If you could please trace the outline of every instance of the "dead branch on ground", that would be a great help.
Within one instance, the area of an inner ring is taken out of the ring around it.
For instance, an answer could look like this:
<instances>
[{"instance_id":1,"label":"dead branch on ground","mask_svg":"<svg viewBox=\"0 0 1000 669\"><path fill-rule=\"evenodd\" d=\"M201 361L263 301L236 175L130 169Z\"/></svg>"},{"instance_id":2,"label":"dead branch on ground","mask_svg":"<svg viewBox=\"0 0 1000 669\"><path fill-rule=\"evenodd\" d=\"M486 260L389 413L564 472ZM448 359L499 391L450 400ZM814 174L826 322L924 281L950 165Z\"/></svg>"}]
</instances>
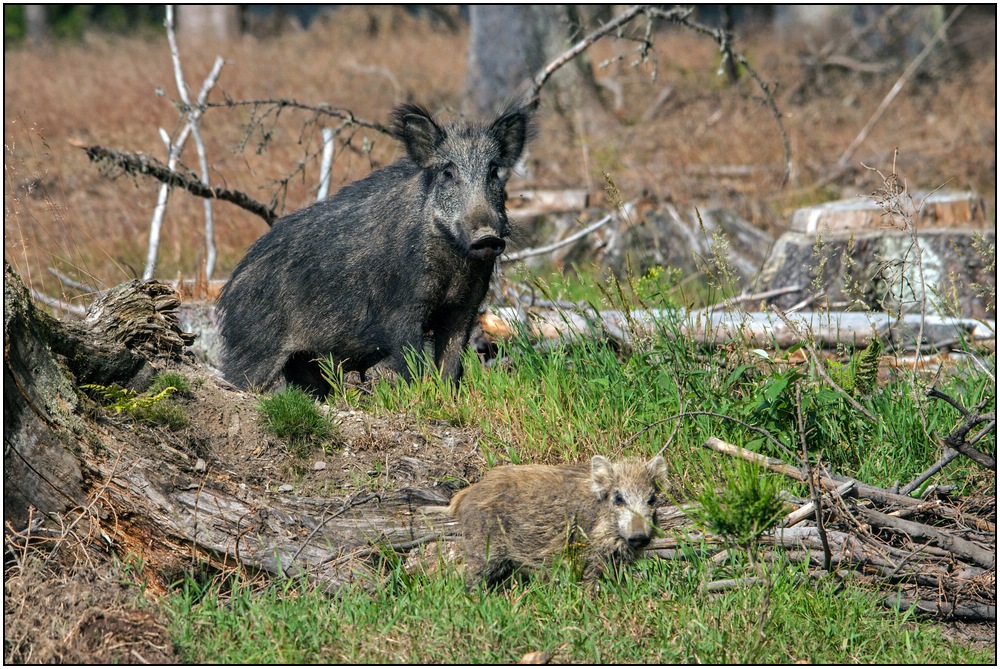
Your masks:
<instances>
[{"instance_id":1,"label":"dead branch on ground","mask_svg":"<svg viewBox=\"0 0 1000 669\"><path fill-rule=\"evenodd\" d=\"M836 503L825 510L821 525L782 527L762 538L762 544L785 548L785 559L806 559L815 565L819 560L826 571L850 569L874 578L876 583L903 585L911 590L906 596L889 597L884 601L889 606L916 607L918 612L945 618L960 618L972 620L995 620L996 596L995 585L996 549L995 523L968 514L939 500L927 501L896 494L852 479L843 484L840 476L815 474L815 481L832 493ZM712 437L703 445L714 451L753 462L798 481L809 481L809 473L795 466L752 452ZM799 521L820 507L815 498L809 510L804 506L792 515ZM920 517L927 521L903 520L903 514ZM666 548L655 541L652 549Z\"/></svg>"},{"instance_id":2,"label":"dead branch on ground","mask_svg":"<svg viewBox=\"0 0 1000 669\"><path fill-rule=\"evenodd\" d=\"M953 398L935 388L931 388L927 393L928 396L946 401L958 410L965 420L962 424L944 438L944 442L946 446L969 458L981 466L996 472L996 458L973 447L974 445L988 433L996 430L996 412L979 413L987 406L993 403L993 398L987 398L976 409L971 412ZM965 440L970 430L983 423L987 423L986 427L976 434L971 441Z\"/></svg>"}]
</instances>

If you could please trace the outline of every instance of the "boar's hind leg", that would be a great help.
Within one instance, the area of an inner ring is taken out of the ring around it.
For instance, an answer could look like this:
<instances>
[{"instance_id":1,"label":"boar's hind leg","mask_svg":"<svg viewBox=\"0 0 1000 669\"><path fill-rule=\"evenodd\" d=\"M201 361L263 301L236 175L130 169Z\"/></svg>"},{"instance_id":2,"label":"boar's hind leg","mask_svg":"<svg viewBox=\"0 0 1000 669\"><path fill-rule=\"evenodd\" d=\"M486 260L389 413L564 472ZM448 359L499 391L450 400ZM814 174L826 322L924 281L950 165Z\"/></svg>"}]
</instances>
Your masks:
<instances>
[{"instance_id":1,"label":"boar's hind leg","mask_svg":"<svg viewBox=\"0 0 1000 669\"><path fill-rule=\"evenodd\" d=\"M411 336L403 338L392 348L393 352L385 363L398 374L405 382L409 383L413 377L422 375L425 361L424 353L425 337L418 327ZM413 359L415 369L411 369L407 358Z\"/></svg>"},{"instance_id":2,"label":"boar's hind leg","mask_svg":"<svg viewBox=\"0 0 1000 669\"><path fill-rule=\"evenodd\" d=\"M223 371L225 379L244 389L259 391L268 390L278 381L282 371L282 363L272 355L255 355L245 352L238 356L231 353L229 358L223 364Z\"/></svg>"},{"instance_id":3,"label":"boar's hind leg","mask_svg":"<svg viewBox=\"0 0 1000 669\"><path fill-rule=\"evenodd\" d=\"M321 399L327 395L330 389L330 385L324 377L314 355L304 352L298 352L289 357L282 370L286 383L297 386L314 396Z\"/></svg>"}]
</instances>

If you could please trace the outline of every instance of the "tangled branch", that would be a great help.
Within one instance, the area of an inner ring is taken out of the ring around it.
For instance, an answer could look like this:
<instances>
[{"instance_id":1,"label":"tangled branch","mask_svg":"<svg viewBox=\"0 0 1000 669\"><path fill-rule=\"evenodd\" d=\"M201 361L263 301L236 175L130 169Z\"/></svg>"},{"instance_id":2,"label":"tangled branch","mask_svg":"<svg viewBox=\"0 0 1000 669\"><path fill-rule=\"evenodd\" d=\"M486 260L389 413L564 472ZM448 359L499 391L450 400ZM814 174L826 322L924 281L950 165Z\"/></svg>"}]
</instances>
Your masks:
<instances>
[{"instance_id":1,"label":"tangled branch","mask_svg":"<svg viewBox=\"0 0 1000 669\"><path fill-rule=\"evenodd\" d=\"M276 99L272 98L249 100L233 100L228 98L221 102L210 102L203 105L208 108L223 108L252 107L254 115L261 107L268 107L278 112L286 108L308 111L314 113L314 119L325 117L337 118L348 124L368 128L390 136L393 135L389 127L377 122L371 121L358 117L349 109L332 107L324 103L313 105L299 102L293 99Z\"/></svg>"}]
</instances>

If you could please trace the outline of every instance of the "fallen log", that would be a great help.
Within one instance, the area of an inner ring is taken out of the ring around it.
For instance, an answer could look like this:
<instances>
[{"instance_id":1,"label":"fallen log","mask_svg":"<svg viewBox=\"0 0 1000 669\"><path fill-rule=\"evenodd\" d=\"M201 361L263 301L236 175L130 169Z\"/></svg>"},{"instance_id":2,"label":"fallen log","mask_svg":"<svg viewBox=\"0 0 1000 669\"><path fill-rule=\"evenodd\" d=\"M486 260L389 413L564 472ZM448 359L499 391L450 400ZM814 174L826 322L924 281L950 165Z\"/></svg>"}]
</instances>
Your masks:
<instances>
[{"instance_id":1,"label":"fallen log","mask_svg":"<svg viewBox=\"0 0 1000 669\"><path fill-rule=\"evenodd\" d=\"M956 618L973 621L996 621L996 605L974 602L953 603L944 601L932 601L924 599L907 598L897 593L885 597L884 602L887 607L903 611L913 609L919 613L932 616L936 618Z\"/></svg>"},{"instance_id":2,"label":"fallen log","mask_svg":"<svg viewBox=\"0 0 1000 669\"><path fill-rule=\"evenodd\" d=\"M687 337L705 345L721 345L737 340L759 347L788 347L811 339L819 347L834 348L847 343L863 349L876 337L893 344L897 350L915 342L914 331L921 319L911 314L896 320L886 313L871 313L804 311L788 314L789 324L773 313L719 310L695 311L657 309L611 310L596 311L585 305L577 305L573 308L551 308L537 307L529 303L515 308L501 307L491 309L482 323L484 331L493 338L507 338L520 331L522 323L521 313L527 311L532 336L552 339L564 337L588 337L602 330L620 330L634 338L661 335L668 337ZM965 319L926 317L921 341L926 344L995 339L995 323Z\"/></svg>"},{"instance_id":3,"label":"fallen log","mask_svg":"<svg viewBox=\"0 0 1000 669\"><path fill-rule=\"evenodd\" d=\"M857 481L849 493L861 498L867 499L885 506L894 506L908 508L920 506L920 510L947 517L956 518L962 516L957 510L938 501L929 504L925 501L894 493ZM808 475L802 470L777 459L767 457L725 442L710 436L702 446L715 451L762 465L768 469L782 474L801 482L808 482ZM836 490L839 486L852 480L848 477L837 475L817 477L822 486L828 490Z\"/></svg>"},{"instance_id":4,"label":"fallen log","mask_svg":"<svg viewBox=\"0 0 1000 669\"><path fill-rule=\"evenodd\" d=\"M779 526L786 527L792 527L802 522L815 515L815 503L809 502L792 512L786 515L779 524ZM837 497L843 496L856 485L856 481L852 480L845 483L840 486L830 494Z\"/></svg>"}]
</instances>

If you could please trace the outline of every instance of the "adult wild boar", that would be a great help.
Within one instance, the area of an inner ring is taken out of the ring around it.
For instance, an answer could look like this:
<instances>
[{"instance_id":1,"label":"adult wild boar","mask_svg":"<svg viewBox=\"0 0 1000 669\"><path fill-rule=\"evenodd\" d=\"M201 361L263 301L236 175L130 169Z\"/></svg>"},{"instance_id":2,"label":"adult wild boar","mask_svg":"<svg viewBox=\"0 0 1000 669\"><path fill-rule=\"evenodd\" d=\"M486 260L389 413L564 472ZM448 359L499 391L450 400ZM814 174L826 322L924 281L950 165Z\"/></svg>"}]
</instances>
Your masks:
<instances>
[{"instance_id":1,"label":"adult wild boar","mask_svg":"<svg viewBox=\"0 0 1000 669\"><path fill-rule=\"evenodd\" d=\"M441 124L421 107L405 103L392 112L392 133L405 144L406 156L323 200L281 219L251 246L220 294L217 305L223 348L223 374L239 387L265 389L283 380L320 392L324 385L316 360L331 355L344 371L364 372L382 361L409 381L406 358L409 353L422 354L425 344L432 344L434 361L445 377L457 382L461 374L460 358L509 230L505 206L507 180L529 137L531 105L512 104L488 124L468 123Z\"/></svg>"}]
</instances>

